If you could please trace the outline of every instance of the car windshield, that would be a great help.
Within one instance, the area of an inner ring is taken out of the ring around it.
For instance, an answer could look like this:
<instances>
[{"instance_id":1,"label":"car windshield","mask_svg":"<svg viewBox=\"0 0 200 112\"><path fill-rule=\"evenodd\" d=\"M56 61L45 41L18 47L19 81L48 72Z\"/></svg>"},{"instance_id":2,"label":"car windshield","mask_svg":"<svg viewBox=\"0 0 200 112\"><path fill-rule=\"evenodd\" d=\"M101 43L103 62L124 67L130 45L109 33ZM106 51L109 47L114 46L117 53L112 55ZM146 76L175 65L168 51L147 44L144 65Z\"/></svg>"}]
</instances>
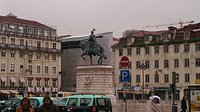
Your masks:
<instances>
[{"instance_id":1,"label":"car windshield","mask_svg":"<svg viewBox=\"0 0 200 112\"><path fill-rule=\"evenodd\" d=\"M53 103L54 104L58 106L65 106L65 103L57 99L52 99Z\"/></svg>"}]
</instances>

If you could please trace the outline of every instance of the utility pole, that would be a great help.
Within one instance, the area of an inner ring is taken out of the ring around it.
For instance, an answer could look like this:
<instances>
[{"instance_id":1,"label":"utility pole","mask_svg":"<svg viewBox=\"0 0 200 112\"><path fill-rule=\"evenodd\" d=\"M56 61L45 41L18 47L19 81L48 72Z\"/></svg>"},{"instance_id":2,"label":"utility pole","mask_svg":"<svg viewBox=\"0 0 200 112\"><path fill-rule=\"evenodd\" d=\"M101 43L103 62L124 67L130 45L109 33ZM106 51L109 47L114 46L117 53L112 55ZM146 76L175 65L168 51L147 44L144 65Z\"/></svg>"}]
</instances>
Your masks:
<instances>
[{"instance_id":1,"label":"utility pole","mask_svg":"<svg viewBox=\"0 0 200 112\"><path fill-rule=\"evenodd\" d=\"M172 84L170 84L170 91L173 95L172 102L173 100L172 105L172 112L177 112L177 108L175 103L176 97L176 84L179 80L178 74L176 72L172 72Z\"/></svg>"}]
</instances>

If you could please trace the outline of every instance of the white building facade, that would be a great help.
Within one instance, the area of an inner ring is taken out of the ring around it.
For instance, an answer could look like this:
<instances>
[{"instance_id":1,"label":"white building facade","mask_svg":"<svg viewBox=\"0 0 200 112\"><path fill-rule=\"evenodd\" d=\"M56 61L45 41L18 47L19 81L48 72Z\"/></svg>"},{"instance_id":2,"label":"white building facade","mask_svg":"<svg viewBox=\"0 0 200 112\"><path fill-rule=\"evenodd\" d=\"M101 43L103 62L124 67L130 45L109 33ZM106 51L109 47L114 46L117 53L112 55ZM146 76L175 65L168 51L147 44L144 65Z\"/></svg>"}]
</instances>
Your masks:
<instances>
[{"instance_id":1,"label":"white building facade","mask_svg":"<svg viewBox=\"0 0 200 112\"><path fill-rule=\"evenodd\" d=\"M159 95L163 99L169 99L171 95L170 92L170 85L172 82L172 72L176 72L178 75L178 81L176 84L177 87L176 92L176 99L179 100L181 99L183 95L187 96L188 85L199 85L200 83L200 24L192 24L180 29L176 29L175 27L169 27L169 30L163 31L139 31L125 32L124 37L120 39L119 43L113 46L115 54L115 76L116 94L119 99L123 97L124 90L123 83L120 79L120 71L125 69L130 71L131 80L128 85L128 90L126 87L126 96L130 99L141 99L144 93L144 99L148 99L151 94L155 94ZM120 59L124 56L129 57L129 67L122 67L120 63Z\"/></svg>"},{"instance_id":2,"label":"white building facade","mask_svg":"<svg viewBox=\"0 0 200 112\"><path fill-rule=\"evenodd\" d=\"M53 93L58 91L60 87L60 82L61 62L61 43L59 38L57 37L56 30L50 27L35 21L21 19L12 14L5 16L0 16L0 93L13 94L13 93L23 95L41 95Z\"/></svg>"}]
</instances>

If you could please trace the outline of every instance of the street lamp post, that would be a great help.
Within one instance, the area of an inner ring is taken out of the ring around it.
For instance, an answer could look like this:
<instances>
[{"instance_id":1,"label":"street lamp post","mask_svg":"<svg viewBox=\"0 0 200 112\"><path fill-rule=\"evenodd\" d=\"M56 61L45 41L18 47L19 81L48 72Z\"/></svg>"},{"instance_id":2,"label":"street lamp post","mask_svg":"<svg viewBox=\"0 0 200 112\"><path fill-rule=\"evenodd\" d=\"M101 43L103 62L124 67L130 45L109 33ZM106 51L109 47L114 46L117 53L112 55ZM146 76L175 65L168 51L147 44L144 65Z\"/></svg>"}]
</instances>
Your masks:
<instances>
[{"instance_id":1,"label":"street lamp post","mask_svg":"<svg viewBox=\"0 0 200 112\"><path fill-rule=\"evenodd\" d=\"M146 66L142 60L142 65L141 63L140 67L142 71L142 100L144 100L144 71L146 68Z\"/></svg>"}]
</instances>

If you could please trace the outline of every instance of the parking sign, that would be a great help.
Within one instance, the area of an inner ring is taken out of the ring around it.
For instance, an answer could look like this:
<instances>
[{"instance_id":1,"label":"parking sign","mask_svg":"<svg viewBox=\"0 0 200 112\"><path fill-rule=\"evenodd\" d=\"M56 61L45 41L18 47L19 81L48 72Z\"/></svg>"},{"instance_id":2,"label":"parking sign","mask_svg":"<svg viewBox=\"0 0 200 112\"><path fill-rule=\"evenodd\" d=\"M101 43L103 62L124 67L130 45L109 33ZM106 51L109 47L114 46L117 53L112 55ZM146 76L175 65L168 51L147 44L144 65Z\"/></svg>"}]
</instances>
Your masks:
<instances>
[{"instance_id":1,"label":"parking sign","mask_svg":"<svg viewBox=\"0 0 200 112\"><path fill-rule=\"evenodd\" d=\"M130 83L131 82L131 78L130 71L128 70L121 70L120 73L120 82L126 83L124 82Z\"/></svg>"}]
</instances>

